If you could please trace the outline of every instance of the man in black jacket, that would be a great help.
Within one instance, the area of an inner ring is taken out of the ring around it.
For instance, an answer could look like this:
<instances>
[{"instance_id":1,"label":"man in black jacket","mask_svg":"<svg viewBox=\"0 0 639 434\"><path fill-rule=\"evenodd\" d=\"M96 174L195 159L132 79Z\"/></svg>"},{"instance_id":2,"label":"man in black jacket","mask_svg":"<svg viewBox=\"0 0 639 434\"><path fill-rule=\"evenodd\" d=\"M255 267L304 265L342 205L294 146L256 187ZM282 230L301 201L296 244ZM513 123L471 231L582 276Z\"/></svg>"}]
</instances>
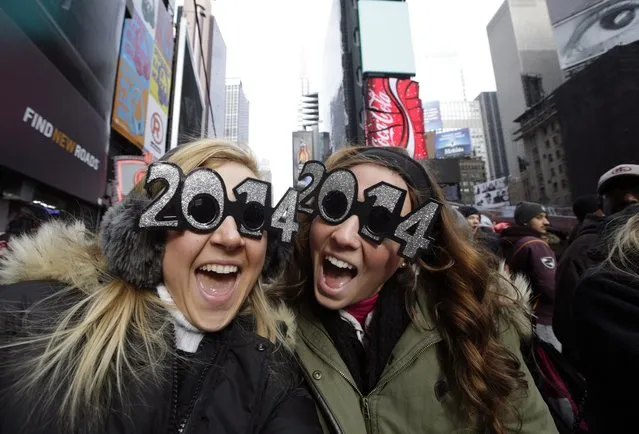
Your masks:
<instances>
[{"instance_id":1,"label":"man in black jacket","mask_svg":"<svg viewBox=\"0 0 639 434\"><path fill-rule=\"evenodd\" d=\"M628 164L615 167L601 176L598 185L598 190L604 210L589 216L584 222L576 239L563 255L556 277L556 293L555 308L553 318L553 328L557 337L561 342L566 356L572 363L577 364L579 359L576 349L575 336L575 326L573 314L573 301L577 284L586 271L599 263L601 259L589 252L599 241L601 237L601 231L609 219L614 219L617 214L630 206L639 202L639 165L632 165ZM611 217L607 218L602 217L604 212Z\"/></svg>"}]
</instances>

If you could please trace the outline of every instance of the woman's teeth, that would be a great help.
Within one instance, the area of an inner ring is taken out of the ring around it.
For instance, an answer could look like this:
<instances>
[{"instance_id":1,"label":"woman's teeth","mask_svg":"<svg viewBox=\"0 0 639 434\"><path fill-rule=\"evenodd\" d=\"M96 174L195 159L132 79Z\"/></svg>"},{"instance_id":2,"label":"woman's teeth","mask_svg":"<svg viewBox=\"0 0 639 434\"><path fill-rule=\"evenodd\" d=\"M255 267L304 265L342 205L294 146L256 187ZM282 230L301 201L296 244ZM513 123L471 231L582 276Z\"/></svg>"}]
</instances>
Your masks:
<instances>
[{"instance_id":1,"label":"woman's teeth","mask_svg":"<svg viewBox=\"0 0 639 434\"><path fill-rule=\"evenodd\" d=\"M344 269L351 270L355 269L355 266L329 255L328 256L327 254L326 259L329 263L338 268Z\"/></svg>"},{"instance_id":2,"label":"woman's teeth","mask_svg":"<svg viewBox=\"0 0 639 434\"><path fill-rule=\"evenodd\" d=\"M198 268L198 270L208 272L213 272L219 274L232 274L238 272L238 267L233 265L224 265L212 264L208 264L202 266Z\"/></svg>"}]
</instances>

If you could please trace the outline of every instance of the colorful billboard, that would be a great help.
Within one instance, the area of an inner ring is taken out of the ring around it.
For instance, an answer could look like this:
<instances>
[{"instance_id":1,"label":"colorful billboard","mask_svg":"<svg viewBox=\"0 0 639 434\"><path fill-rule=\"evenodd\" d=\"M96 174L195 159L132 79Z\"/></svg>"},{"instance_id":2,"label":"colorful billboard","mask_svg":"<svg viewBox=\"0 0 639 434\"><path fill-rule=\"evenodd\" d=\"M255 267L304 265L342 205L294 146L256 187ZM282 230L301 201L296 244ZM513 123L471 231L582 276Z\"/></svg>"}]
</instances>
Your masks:
<instances>
[{"instance_id":1,"label":"colorful billboard","mask_svg":"<svg viewBox=\"0 0 639 434\"><path fill-rule=\"evenodd\" d=\"M313 131L298 131L292 133L292 148L293 170L293 185L296 186L300 183L299 176L304 165L308 161L313 159Z\"/></svg>"},{"instance_id":2,"label":"colorful billboard","mask_svg":"<svg viewBox=\"0 0 639 434\"><path fill-rule=\"evenodd\" d=\"M567 69L598 56L618 45L626 45L639 40L639 18L637 14L637 6L634 1L606 0L595 2L588 0L569 1L563 0L547 0L549 12L557 45L561 67Z\"/></svg>"},{"instance_id":3,"label":"colorful billboard","mask_svg":"<svg viewBox=\"0 0 639 434\"><path fill-rule=\"evenodd\" d=\"M495 207L502 207L510 205L509 195L507 181L507 177L503 177L490 181L475 185L475 205L488 208Z\"/></svg>"},{"instance_id":4,"label":"colorful billboard","mask_svg":"<svg viewBox=\"0 0 639 434\"><path fill-rule=\"evenodd\" d=\"M431 101L424 104L424 115L425 131L434 131L442 129L443 127L441 116L440 105L440 101Z\"/></svg>"},{"instance_id":5,"label":"colorful billboard","mask_svg":"<svg viewBox=\"0 0 639 434\"><path fill-rule=\"evenodd\" d=\"M146 120L146 109L150 79L153 48L153 40L151 36L146 30L140 17L135 12L133 18L125 20L113 113L113 128L142 150L144 146L144 132Z\"/></svg>"},{"instance_id":6,"label":"colorful billboard","mask_svg":"<svg viewBox=\"0 0 639 434\"><path fill-rule=\"evenodd\" d=\"M158 158L165 152L166 144L168 110L171 80L171 69L173 48L171 19L163 5L156 0L134 0L135 7L132 18L125 21L112 122L113 128L138 147Z\"/></svg>"},{"instance_id":7,"label":"colorful billboard","mask_svg":"<svg viewBox=\"0 0 639 434\"><path fill-rule=\"evenodd\" d=\"M470 131L468 128L464 128L436 134L435 145L436 158L440 159L445 158L461 158L471 156L472 152L472 148Z\"/></svg>"},{"instance_id":8,"label":"colorful billboard","mask_svg":"<svg viewBox=\"0 0 639 434\"><path fill-rule=\"evenodd\" d=\"M367 81L366 116L366 145L377 147L391 146L404 148L414 159L418 160L427 158L426 141L424 131L424 114L421 101L419 97L419 84L411 80L404 80L393 78L372 78Z\"/></svg>"}]
</instances>

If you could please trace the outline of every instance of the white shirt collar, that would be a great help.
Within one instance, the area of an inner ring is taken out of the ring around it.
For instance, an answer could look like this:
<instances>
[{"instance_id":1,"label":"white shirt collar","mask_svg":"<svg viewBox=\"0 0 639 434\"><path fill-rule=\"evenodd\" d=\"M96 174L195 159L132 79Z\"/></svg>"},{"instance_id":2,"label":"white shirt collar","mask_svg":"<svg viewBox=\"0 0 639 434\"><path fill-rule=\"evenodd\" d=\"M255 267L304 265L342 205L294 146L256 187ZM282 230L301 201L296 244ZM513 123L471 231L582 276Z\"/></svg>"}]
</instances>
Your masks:
<instances>
[{"instance_id":1,"label":"white shirt collar","mask_svg":"<svg viewBox=\"0 0 639 434\"><path fill-rule=\"evenodd\" d=\"M169 305L167 309L171 316L171 319L174 325L175 331L176 347L180 350L190 353L195 353L197 350L200 343L204 336L203 332L189 322L182 312L181 312L176 308L172 297L164 285L160 284L157 288L157 293L162 301Z\"/></svg>"}]
</instances>

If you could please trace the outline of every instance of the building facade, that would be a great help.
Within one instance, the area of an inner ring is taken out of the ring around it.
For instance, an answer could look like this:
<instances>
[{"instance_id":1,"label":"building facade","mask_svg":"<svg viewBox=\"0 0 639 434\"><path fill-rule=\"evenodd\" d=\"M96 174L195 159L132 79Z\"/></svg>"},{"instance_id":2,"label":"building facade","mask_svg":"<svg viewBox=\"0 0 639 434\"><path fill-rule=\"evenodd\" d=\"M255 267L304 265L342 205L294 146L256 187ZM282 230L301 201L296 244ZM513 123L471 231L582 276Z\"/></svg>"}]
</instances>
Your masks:
<instances>
[{"instance_id":1,"label":"building facade","mask_svg":"<svg viewBox=\"0 0 639 434\"><path fill-rule=\"evenodd\" d=\"M480 105L478 101L440 101L440 112L442 125L442 129L436 132L443 132L466 128L470 130L472 149L472 157L485 161L484 167L487 172L484 176L485 179L490 173L490 163L488 159L487 153L485 136L481 114Z\"/></svg>"},{"instance_id":2,"label":"building facade","mask_svg":"<svg viewBox=\"0 0 639 434\"><path fill-rule=\"evenodd\" d=\"M210 137L222 137L224 133L224 124L226 104L226 45L221 32L218 21L212 14L211 0L185 1L181 12L188 24L188 31L194 66L197 72L198 84L200 88L201 94L205 96L205 105L202 123L204 127L203 135Z\"/></svg>"},{"instance_id":3,"label":"building facade","mask_svg":"<svg viewBox=\"0 0 639 434\"><path fill-rule=\"evenodd\" d=\"M525 151L523 169L521 173L522 183L526 200L554 206L571 206L573 201L566 168L564 147L561 130L560 121L554 102L554 94L550 96L528 110L516 120L521 126L515 137L523 142Z\"/></svg>"},{"instance_id":4,"label":"building facade","mask_svg":"<svg viewBox=\"0 0 639 434\"><path fill-rule=\"evenodd\" d=\"M465 204L473 204L475 199L475 185L486 181L486 165L484 160L479 158L470 158L468 159L459 159L460 173L460 183L461 201Z\"/></svg>"},{"instance_id":5,"label":"building facade","mask_svg":"<svg viewBox=\"0 0 639 434\"><path fill-rule=\"evenodd\" d=\"M504 137L498 101L496 92L483 92L474 100L479 103L486 147L488 178L490 180L507 176L508 169Z\"/></svg>"},{"instance_id":6,"label":"building facade","mask_svg":"<svg viewBox=\"0 0 639 434\"><path fill-rule=\"evenodd\" d=\"M514 121L529 107L540 101L544 96L549 94L563 82L563 75L559 65L556 47L545 0L506 0L488 24L487 29L497 90L497 97L502 124L511 190L511 199L515 202L523 199L520 175L521 161L525 154L522 140L514 140L513 134L520 128Z\"/></svg>"},{"instance_id":7,"label":"building facade","mask_svg":"<svg viewBox=\"0 0 639 434\"><path fill-rule=\"evenodd\" d=\"M226 115L224 135L227 140L242 144L248 144L249 140L249 102L245 94L241 80L237 79L228 79L226 82Z\"/></svg>"}]
</instances>

